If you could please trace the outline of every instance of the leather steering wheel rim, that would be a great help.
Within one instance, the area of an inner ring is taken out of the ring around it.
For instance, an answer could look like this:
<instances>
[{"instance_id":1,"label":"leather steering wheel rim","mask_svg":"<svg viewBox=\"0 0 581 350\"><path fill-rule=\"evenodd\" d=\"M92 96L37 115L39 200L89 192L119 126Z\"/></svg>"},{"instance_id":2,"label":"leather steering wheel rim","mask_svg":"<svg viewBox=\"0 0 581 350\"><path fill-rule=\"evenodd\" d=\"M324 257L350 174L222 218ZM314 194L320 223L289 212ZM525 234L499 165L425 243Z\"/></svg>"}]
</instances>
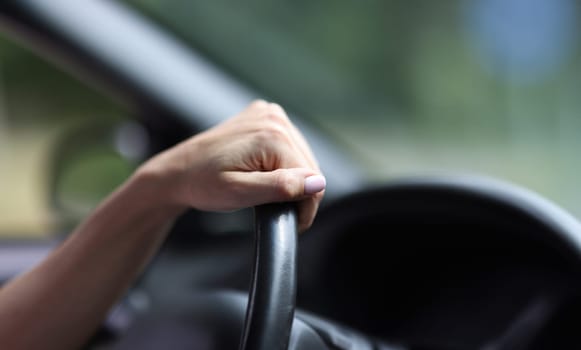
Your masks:
<instances>
[{"instance_id":1,"label":"leather steering wheel rim","mask_svg":"<svg viewBox=\"0 0 581 350\"><path fill-rule=\"evenodd\" d=\"M240 350L286 350L288 346L294 314L297 285L296 266L298 232L296 208L293 203L272 203L255 207L255 247L253 273L242 339L240 345Z\"/></svg>"}]
</instances>

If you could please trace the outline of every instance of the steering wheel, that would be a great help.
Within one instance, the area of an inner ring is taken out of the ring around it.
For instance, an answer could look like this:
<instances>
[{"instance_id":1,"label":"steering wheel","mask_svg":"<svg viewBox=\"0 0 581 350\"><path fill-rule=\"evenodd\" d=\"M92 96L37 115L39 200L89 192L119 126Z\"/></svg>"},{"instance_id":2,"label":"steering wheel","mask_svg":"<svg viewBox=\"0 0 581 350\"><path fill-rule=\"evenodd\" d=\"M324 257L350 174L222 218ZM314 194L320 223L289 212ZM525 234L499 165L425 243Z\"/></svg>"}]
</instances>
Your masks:
<instances>
[{"instance_id":1,"label":"steering wheel","mask_svg":"<svg viewBox=\"0 0 581 350\"><path fill-rule=\"evenodd\" d=\"M255 207L255 255L251 286L242 340L240 350L286 350L288 346L295 309L295 298L297 286L296 277L297 220L295 206L290 203L276 203L263 205Z\"/></svg>"},{"instance_id":2,"label":"steering wheel","mask_svg":"<svg viewBox=\"0 0 581 350\"><path fill-rule=\"evenodd\" d=\"M386 350L395 348L376 339L372 339L352 329L304 311L295 313L295 300L297 288L297 213L294 203L272 203L255 207L255 247L253 272L241 342L239 350L276 350L299 349L304 350L351 349L368 350L380 348ZM228 312L235 312L235 308L230 308Z\"/></svg>"},{"instance_id":3,"label":"steering wheel","mask_svg":"<svg viewBox=\"0 0 581 350\"><path fill-rule=\"evenodd\" d=\"M393 232L397 227L397 219L403 221L414 241L413 225L408 220L448 220L447 229L483 226L483 237L491 237L491 252L498 247L503 252L502 244L515 244L514 248L531 249L538 246L540 255L530 255L541 269L539 277L547 271L563 271L563 276L553 274L555 286L539 289L541 299L531 299L531 303L519 310L516 318L508 323L510 328L487 344L489 349L536 349L554 336L553 325L571 324L560 316L569 305L574 305L579 284L570 278L578 275L581 252L581 226L575 219L556 206L531 192L501 184L474 181L465 182L449 181L404 182L358 194L335 205L329 216L320 218L317 245L303 247L302 252L318 257L309 273L321 281L316 289L332 305L347 305L351 299L330 293L338 288L328 276L337 274L324 266L330 264L336 269L341 269L337 262L343 257L357 250L358 246L349 240L344 251L334 240L348 237L331 233L358 228L357 232L373 232L369 227L359 227L363 221L370 225L389 224ZM292 340L295 336L297 319L304 321L320 335L326 332L351 336L353 332L330 322L324 325L318 319L306 317L300 309L295 312L297 235L295 211L290 204L270 204L256 208L255 261L242 343L240 349L295 349ZM374 266L372 276L379 276L383 270L379 265L364 265L374 260L353 256L345 261L360 261L360 265L351 266L363 275L364 266ZM329 346L333 336L327 336L323 347L311 347L315 349L344 348ZM424 317L412 322L438 323L437 317ZM512 230L510 236L504 236L503 230L487 232L492 226ZM452 317L462 318L462 313L442 315L444 324ZM378 340L359 335L359 339L376 345ZM524 280L529 283L542 285L542 280ZM389 289L399 289L398 284L396 279ZM528 259L525 253L519 252L519 257ZM435 270L441 265L434 260ZM359 237L363 241L373 236ZM467 266L467 272L477 273ZM346 318L339 318L337 322L345 322ZM505 266L499 260L498 268ZM414 272L415 266L407 266ZM505 315L497 315L499 321ZM382 297L389 298L387 291ZM460 248L464 241L457 242ZM417 271L426 271L425 266ZM359 350L368 347L356 346ZM350 275L342 276L348 280ZM353 208L360 209L358 214Z\"/></svg>"}]
</instances>

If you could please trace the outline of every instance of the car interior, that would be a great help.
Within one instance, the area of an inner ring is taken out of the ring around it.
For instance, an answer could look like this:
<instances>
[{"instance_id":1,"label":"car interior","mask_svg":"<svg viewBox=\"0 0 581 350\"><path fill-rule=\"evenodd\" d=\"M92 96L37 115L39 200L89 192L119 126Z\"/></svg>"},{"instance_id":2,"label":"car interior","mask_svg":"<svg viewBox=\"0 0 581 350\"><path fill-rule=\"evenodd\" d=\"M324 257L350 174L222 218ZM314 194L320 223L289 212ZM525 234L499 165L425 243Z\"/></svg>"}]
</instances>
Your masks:
<instances>
[{"instance_id":1,"label":"car interior","mask_svg":"<svg viewBox=\"0 0 581 350\"><path fill-rule=\"evenodd\" d=\"M248 77L257 67L228 62L219 41L238 26L261 33L234 41L259 55L251 44L267 39L276 65L288 63L289 76L309 62L298 44L283 49L270 40L277 32L260 31L268 16L249 21L251 11L225 0L210 4L129 0L10 0L0 3L0 30L3 36L0 57L0 108L3 100L1 85L14 86L6 99L18 96L18 84L7 84L30 64L34 67L57 67L59 73L32 72L40 89L51 89L51 73L64 81L63 90L94 111L92 118L84 118L81 107L58 134L45 127L46 140L33 137L48 160L42 169L43 199L59 217L48 221L46 213L17 217L18 204L0 206L14 221L0 217L0 275L2 284L44 258L96 204L146 158L235 114L255 98L289 98L289 114L311 145L328 180L328 189L313 226L303 235L296 232L296 213L292 204L278 203L226 213L211 213L191 209L178 220L163 247L86 345L88 350L163 349L255 349L494 350L578 348L581 342L576 326L581 322L581 226L576 215L575 169L570 152L555 160L552 153L514 147L505 176L479 171L495 156L502 157L503 145L494 144L480 162L472 154L457 162L476 162L472 172L436 173L396 170L387 178L365 169L366 161L376 168L383 166L374 157L393 158L386 168L412 169L413 152L388 143L374 155L360 156L366 148L376 146L370 135L369 145L356 144L366 123L380 130L386 121L329 120L305 117L320 104L353 97L352 111L336 107L347 115L363 105L371 115L381 108L381 97L338 87L353 81L322 66L305 92L294 91L292 77L286 90L271 90L264 76ZM484 26L502 2L473 0L463 7L472 27ZM377 29L360 18L373 15L373 8L337 5L334 14L341 23ZM298 8L307 8L313 19L322 18L329 2L299 3L295 18L306 16ZM567 20L568 1L555 1L560 7L536 0L537 15L550 8ZM384 10L426 14L413 6L393 1ZM562 138L574 137L575 118L562 117ZM212 10L231 25L230 31L213 27ZM535 175L554 180L545 192L536 189ZM445 12L457 2L449 1L447 6L422 2L427 9ZM433 126L435 135L457 124L445 120ZM509 84L504 93L518 100L523 91ZM334 86L316 103L318 84ZM534 108L516 104L505 108L529 113ZM408 125L394 117L393 133ZM0 119L0 139L11 140ZM470 84L459 86L452 93L457 99ZM432 135L402 131L402 138ZM398 16L381 14L388 27ZM10 111L30 111L13 101ZM303 92L310 97L302 106L297 102ZM251 6L267 10L265 2L253 2ZM180 5L192 11L192 18L183 15ZM403 76L393 78L396 84L407 84ZM83 98L84 89L100 97ZM463 147L450 143L454 155ZM207 45L195 45L207 34ZM286 7L279 11L290 16L294 12ZM487 129L485 120L473 128ZM11 122L17 136L19 121ZM512 121L505 131L523 121ZM15 70L5 72L1 62ZM295 22L290 28L302 33ZM201 32L202 24L213 30ZM559 187L560 197L550 190ZM428 39L439 34L423 33ZM186 24L192 31L180 31ZM296 49L296 56L284 51Z\"/></svg>"}]
</instances>

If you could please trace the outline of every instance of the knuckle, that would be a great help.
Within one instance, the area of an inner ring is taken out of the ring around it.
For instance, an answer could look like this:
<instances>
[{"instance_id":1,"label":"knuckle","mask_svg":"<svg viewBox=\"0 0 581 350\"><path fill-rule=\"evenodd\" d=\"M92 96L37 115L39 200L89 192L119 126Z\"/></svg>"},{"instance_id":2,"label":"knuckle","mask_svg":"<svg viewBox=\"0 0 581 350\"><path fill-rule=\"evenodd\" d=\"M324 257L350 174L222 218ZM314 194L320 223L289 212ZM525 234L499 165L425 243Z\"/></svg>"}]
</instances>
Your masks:
<instances>
[{"instance_id":1,"label":"knuckle","mask_svg":"<svg viewBox=\"0 0 581 350\"><path fill-rule=\"evenodd\" d=\"M269 124L268 126L263 128L259 130L258 134L258 138L260 142L275 142L279 143L282 142L286 142L286 143L290 142L290 138L285 128L275 124Z\"/></svg>"},{"instance_id":2,"label":"knuckle","mask_svg":"<svg viewBox=\"0 0 581 350\"><path fill-rule=\"evenodd\" d=\"M280 106L272 104L269 104L269 106L266 111L264 115L264 118L268 121L278 124L287 126L289 123L289 119L285 112L284 111Z\"/></svg>"},{"instance_id":3,"label":"knuckle","mask_svg":"<svg viewBox=\"0 0 581 350\"><path fill-rule=\"evenodd\" d=\"M280 125L286 125L288 121L286 115L272 111L268 111L264 116L267 121L273 123Z\"/></svg>"},{"instance_id":4,"label":"knuckle","mask_svg":"<svg viewBox=\"0 0 581 350\"><path fill-rule=\"evenodd\" d=\"M270 109L277 112L278 113L282 113L280 114L286 115L286 113L283 108L279 104L275 103L270 103L268 104Z\"/></svg>"},{"instance_id":5,"label":"knuckle","mask_svg":"<svg viewBox=\"0 0 581 350\"><path fill-rule=\"evenodd\" d=\"M268 107L269 104L264 100L262 99L257 99L253 101L252 101L250 105L251 108L254 109L260 109Z\"/></svg>"},{"instance_id":6,"label":"knuckle","mask_svg":"<svg viewBox=\"0 0 581 350\"><path fill-rule=\"evenodd\" d=\"M276 188L281 198L294 198L299 195L297 179L285 172L279 171L276 176Z\"/></svg>"}]
</instances>

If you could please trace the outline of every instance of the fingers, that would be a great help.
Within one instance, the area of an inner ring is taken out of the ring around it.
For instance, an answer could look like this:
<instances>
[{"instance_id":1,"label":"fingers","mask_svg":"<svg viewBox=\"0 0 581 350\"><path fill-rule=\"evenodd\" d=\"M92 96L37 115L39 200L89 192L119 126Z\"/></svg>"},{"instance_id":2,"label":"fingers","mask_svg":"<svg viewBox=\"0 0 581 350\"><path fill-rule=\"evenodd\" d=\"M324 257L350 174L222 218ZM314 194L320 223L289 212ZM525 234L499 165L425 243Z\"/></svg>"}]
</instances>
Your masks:
<instances>
[{"instance_id":1,"label":"fingers","mask_svg":"<svg viewBox=\"0 0 581 350\"><path fill-rule=\"evenodd\" d=\"M286 113L283 108L279 105L275 103L269 103L268 106L271 110L272 113L278 114L282 116L281 119L285 121L288 127L290 136L291 136L305 158L314 169L320 170L318 163L315 158L311 150L303 136L294 124L292 124Z\"/></svg>"},{"instance_id":2,"label":"fingers","mask_svg":"<svg viewBox=\"0 0 581 350\"><path fill-rule=\"evenodd\" d=\"M311 226L314 220L319 204L320 200L316 197L310 197L299 202L298 205L299 213L298 222L298 226L299 232L303 232Z\"/></svg>"},{"instance_id":3,"label":"fingers","mask_svg":"<svg viewBox=\"0 0 581 350\"><path fill-rule=\"evenodd\" d=\"M290 140L289 144L300 157L304 163L300 164L288 164L287 167L300 166L307 166L320 172L319 166L307 142L301 133L291 121L282 107L275 103L271 103L261 100L256 100L239 116L245 118L248 123L258 125L265 130L276 130L285 135Z\"/></svg>"},{"instance_id":4,"label":"fingers","mask_svg":"<svg viewBox=\"0 0 581 350\"><path fill-rule=\"evenodd\" d=\"M290 120L288 116L282 107L275 103L271 103L261 100L257 100L251 104L248 110L255 118L272 125L273 127L280 128L288 135L292 142L292 146L301 154L303 159L306 163L304 165L320 171L318 164L311 150L306 141L300 132Z\"/></svg>"},{"instance_id":5,"label":"fingers","mask_svg":"<svg viewBox=\"0 0 581 350\"><path fill-rule=\"evenodd\" d=\"M309 228L314 220L316 213L326 185L325 178L321 175L313 173L310 169L299 168L287 169L282 168L269 172L232 172L225 174L228 178L226 182L234 185L232 190L237 198L233 204L234 207L241 206L252 206L267 203L275 202L298 201L298 207L299 211L298 220L298 228L301 233Z\"/></svg>"},{"instance_id":6,"label":"fingers","mask_svg":"<svg viewBox=\"0 0 581 350\"><path fill-rule=\"evenodd\" d=\"M224 174L225 183L229 184L230 190L234 192L237 198L236 205L245 204L249 206L273 202L296 201L308 198L324 190L326 184L323 176L315 173L312 170L303 168L293 168L289 169L281 168L273 171L235 172L229 172Z\"/></svg>"},{"instance_id":7,"label":"fingers","mask_svg":"<svg viewBox=\"0 0 581 350\"><path fill-rule=\"evenodd\" d=\"M274 103L259 100L252 103L246 111L250 119L260 121L260 125L277 130L277 134L284 137L272 137L270 142L276 142L280 151L281 159L276 168L303 168L310 169L310 175L320 174L320 168L308 144L300 132L290 120L282 107ZM326 184L322 175L302 177L302 185L300 180L301 174L294 174L299 176L295 184L294 192L287 191L293 181L283 177L292 175L280 175L284 173L277 170L269 174L263 173L259 176L271 178L272 197L266 198L265 202L272 201L299 200L299 228L301 232L311 226L322 198ZM283 140L287 142L282 146Z\"/></svg>"}]
</instances>

